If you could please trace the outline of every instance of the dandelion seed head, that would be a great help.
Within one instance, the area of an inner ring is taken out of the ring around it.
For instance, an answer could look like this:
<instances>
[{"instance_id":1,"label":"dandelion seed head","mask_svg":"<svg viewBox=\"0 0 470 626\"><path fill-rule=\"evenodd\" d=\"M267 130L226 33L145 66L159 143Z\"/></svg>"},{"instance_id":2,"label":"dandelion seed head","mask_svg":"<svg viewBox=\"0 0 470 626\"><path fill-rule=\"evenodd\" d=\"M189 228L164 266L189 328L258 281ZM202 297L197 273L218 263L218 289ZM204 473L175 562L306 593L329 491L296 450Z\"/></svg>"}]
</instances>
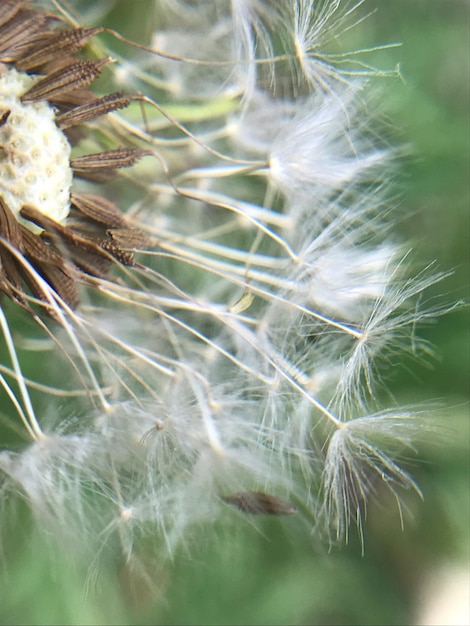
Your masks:
<instances>
[{"instance_id":1,"label":"dandelion seed head","mask_svg":"<svg viewBox=\"0 0 470 626\"><path fill-rule=\"evenodd\" d=\"M101 182L112 179L119 169L130 167L150 151L120 145L104 151L77 156L71 152L83 135L75 127L130 105L132 97L118 91L98 98L87 88L110 61L110 56L92 60L74 57L101 28L68 27L49 13L26 3L1 2L0 38L2 43L0 50L0 189L1 279L2 291L25 307L30 293L46 303L43 310L57 319L62 316L57 307L56 298L66 307L77 307L79 299L78 282L83 275L104 276L114 262L130 265L134 262L132 251L125 250L131 240L124 241L130 229L119 209L111 201L94 194L82 193L74 186L78 178Z\"/></svg>"},{"instance_id":2,"label":"dandelion seed head","mask_svg":"<svg viewBox=\"0 0 470 626\"><path fill-rule=\"evenodd\" d=\"M14 206L0 186L0 289L20 305L37 332L49 338L49 368L38 368L31 380L22 373L20 352L1 308L0 321L8 362L0 363L0 390L12 405L30 443L21 450L0 452L0 487L26 499L45 528L73 528L77 538L100 554L116 549L137 568L139 542L149 538L167 553L189 540L189 530L235 514L293 512L289 496L303 497L313 515L323 514L333 537L346 537L351 519L361 526L368 500L383 482L399 497L399 488L415 488L398 463L399 452L410 442L402 413L378 413L375 389L382 380L381 363L399 350L415 350L404 342L422 316L413 301L433 279L406 280L399 246L392 241L385 220L390 153L376 137L367 84L349 78L345 57L321 51L325 41L331 42L348 11L341 2L234 0L230 2L160 2L161 13L151 49L140 46L134 58L107 66L114 50L101 40L101 29L68 28L63 20L46 27L49 14L1 0L0 51L4 34L38 28L40 36L24 49L22 36L0 56L6 67L0 77L0 168L4 166L6 135L17 110L46 111L58 136L67 136L74 151L59 158L74 175L74 188L64 187L72 208L63 218L48 213L29 197ZM109 81L138 89L139 96L116 92L99 97L87 88L106 65ZM45 394L55 421L35 409L34 394ZM84 47L92 36L107 56L91 61ZM103 151L75 156L79 136ZM126 169L147 154L158 158L141 168L135 177ZM38 228L33 234L16 221L17 216ZM54 57L66 49L66 64L53 65ZM18 189L24 184L21 171L14 173Z\"/></svg>"},{"instance_id":3,"label":"dandelion seed head","mask_svg":"<svg viewBox=\"0 0 470 626\"><path fill-rule=\"evenodd\" d=\"M70 144L64 134L55 123L55 113L52 107L46 102L23 104L20 97L38 81L27 74L4 68L0 74L0 114L6 116L0 127L0 193L16 217L20 221L34 232L41 230L30 221L22 218L19 213L23 205L32 205L43 214L61 223L65 221L70 209L69 197L72 180L72 170L69 163L71 150Z\"/></svg>"}]
</instances>

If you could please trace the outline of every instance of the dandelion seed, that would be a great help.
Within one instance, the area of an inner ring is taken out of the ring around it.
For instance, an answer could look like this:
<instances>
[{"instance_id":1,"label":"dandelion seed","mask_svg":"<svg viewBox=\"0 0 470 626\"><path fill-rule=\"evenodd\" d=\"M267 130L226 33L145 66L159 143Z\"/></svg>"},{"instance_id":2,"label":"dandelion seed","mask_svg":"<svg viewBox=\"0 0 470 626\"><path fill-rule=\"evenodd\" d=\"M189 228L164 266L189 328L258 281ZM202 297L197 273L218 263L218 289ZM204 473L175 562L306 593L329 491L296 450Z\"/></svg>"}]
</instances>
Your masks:
<instances>
[{"instance_id":1,"label":"dandelion seed","mask_svg":"<svg viewBox=\"0 0 470 626\"><path fill-rule=\"evenodd\" d=\"M289 502L272 495L261 492L245 492L227 496L222 496L222 500L227 503L233 505L243 512L250 514L288 515L293 514L297 512L297 508Z\"/></svg>"},{"instance_id":2,"label":"dandelion seed","mask_svg":"<svg viewBox=\"0 0 470 626\"><path fill-rule=\"evenodd\" d=\"M349 525L352 519L357 524L362 542L364 542L363 525L371 495L382 487L390 491L396 499L403 522L400 500L400 491L411 490L422 496L419 488L412 478L398 463L399 458L406 450L413 449L413 432L417 426L408 413L403 415L383 414L354 419L333 435L329 444L324 473L325 513L338 540L347 538Z\"/></svg>"}]
</instances>

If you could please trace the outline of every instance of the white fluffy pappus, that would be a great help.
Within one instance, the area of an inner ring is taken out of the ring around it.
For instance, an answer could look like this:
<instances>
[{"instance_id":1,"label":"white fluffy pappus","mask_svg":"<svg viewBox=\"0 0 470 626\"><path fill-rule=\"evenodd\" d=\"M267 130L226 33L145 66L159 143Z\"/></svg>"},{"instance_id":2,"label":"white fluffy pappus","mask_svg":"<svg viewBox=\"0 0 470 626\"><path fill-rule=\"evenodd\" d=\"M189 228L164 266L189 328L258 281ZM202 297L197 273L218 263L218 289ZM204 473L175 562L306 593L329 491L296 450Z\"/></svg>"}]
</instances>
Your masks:
<instances>
[{"instance_id":1,"label":"white fluffy pappus","mask_svg":"<svg viewBox=\"0 0 470 626\"><path fill-rule=\"evenodd\" d=\"M236 1L230 3L159 3L167 19L152 40L160 49L144 63L123 60L110 69L117 84L130 73L141 91L147 88L156 102L141 122L136 109L111 115L113 132L154 148L159 165L143 166L135 176L121 174L128 189L110 187L110 193L129 193L128 221L146 237L133 265L116 267L112 277L89 278L80 285L81 305L73 311L17 250L11 251L20 268L34 278L56 322L35 316L33 338L47 338L48 366L28 379L21 364L23 350L2 310L0 320L7 357L0 370L0 383L15 415L12 430L20 428L28 443L0 453L0 489L27 499L41 526L68 529L99 558L110 548L130 562L142 541L166 555L188 541L189 531L223 518L244 516L232 502L237 493L262 493L303 502L332 540L347 538L351 521L362 531L367 499L383 488L420 491L397 460L402 449L411 448L412 416L398 410L378 411L381 358L417 345L414 326L428 317L415 302L436 277L407 278L401 248L392 241L384 181L389 179L390 153L375 136L367 109L368 85L349 80L349 73L340 69L343 57L321 52L323 43L340 33L339 27L362 3L345 8L341 3ZM210 57L225 37L222 64ZM27 304L44 306L32 295Z\"/></svg>"}]
</instances>

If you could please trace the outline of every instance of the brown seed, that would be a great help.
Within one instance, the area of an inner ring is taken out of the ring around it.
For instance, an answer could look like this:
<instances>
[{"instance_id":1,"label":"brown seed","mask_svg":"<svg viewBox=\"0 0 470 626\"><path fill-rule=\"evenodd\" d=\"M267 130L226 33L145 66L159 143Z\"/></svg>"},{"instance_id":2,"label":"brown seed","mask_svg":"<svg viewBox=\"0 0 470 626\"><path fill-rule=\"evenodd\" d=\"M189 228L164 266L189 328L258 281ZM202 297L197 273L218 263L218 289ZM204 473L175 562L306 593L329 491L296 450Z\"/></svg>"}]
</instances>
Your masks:
<instances>
[{"instance_id":1,"label":"brown seed","mask_svg":"<svg viewBox=\"0 0 470 626\"><path fill-rule=\"evenodd\" d=\"M0 266L4 283L17 300L22 301L20 294L22 282L16 259L7 248L3 246L0 241ZM23 252L23 244L21 236L20 225L6 203L0 195L0 230L1 238L5 240L18 250Z\"/></svg>"},{"instance_id":2,"label":"brown seed","mask_svg":"<svg viewBox=\"0 0 470 626\"><path fill-rule=\"evenodd\" d=\"M70 161L71 165L75 172L79 172L86 170L104 170L108 169L113 170L119 168L125 168L130 167L136 163L139 159L146 155L152 154L150 151L136 148L120 148L117 149L75 158Z\"/></svg>"},{"instance_id":3,"label":"brown seed","mask_svg":"<svg viewBox=\"0 0 470 626\"><path fill-rule=\"evenodd\" d=\"M137 249L141 249L149 245L149 238L141 230L133 228L125 228L117 229L113 228L106 231L106 234L112 239L114 243L125 248Z\"/></svg>"},{"instance_id":4,"label":"brown seed","mask_svg":"<svg viewBox=\"0 0 470 626\"><path fill-rule=\"evenodd\" d=\"M19 223L15 216L1 196L0 197L0 230L1 236L14 246L18 250L22 251L22 240Z\"/></svg>"},{"instance_id":5,"label":"brown seed","mask_svg":"<svg viewBox=\"0 0 470 626\"><path fill-rule=\"evenodd\" d=\"M130 103L132 98L120 92L116 92L97 99L89 103L77 107L60 115L56 119L57 125L63 130L75 125L83 123L119 109L127 107Z\"/></svg>"},{"instance_id":6,"label":"brown seed","mask_svg":"<svg viewBox=\"0 0 470 626\"><path fill-rule=\"evenodd\" d=\"M25 254L33 263L38 272L54 290L70 307L75 308L79 302L75 273L69 262L66 266L64 258L49 245L44 242L38 235L33 234L30 230L21 225ZM34 277L25 272L24 278L33 293L40 299L45 300L45 296L42 288Z\"/></svg>"},{"instance_id":7,"label":"brown seed","mask_svg":"<svg viewBox=\"0 0 470 626\"><path fill-rule=\"evenodd\" d=\"M35 49L18 61L16 65L17 69L21 71L27 71L45 64L59 55L72 54L82 48L89 39L103 30L102 28L76 28L52 33L46 37L42 36L42 41L38 43L37 49Z\"/></svg>"},{"instance_id":8,"label":"brown seed","mask_svg":"<svg viewBox=\"0 0 470 626\"><path fill-rule=\"evenodd\" d=\"M222 499L225 502L234 506L244 513L251 514L290 515L297 513L297 509L291 502L263 492L240 492L230 496L223 496Z\"/></svg>"},{"instance_id":9,"label":"brown seed","mask_svg":"<svg viewBox=\"0 0 470 626\"><path fill-rule=\"evenodd\" d=\"M85 88L81 89L74 89L70 91L61 93L54 96L51 100L52 102L62 108L67 108L79 106L90 102L96 99L95 95L89 90Z\"/></svg>"},{"instance_id":10,"label":"brown seed","mask_svg":"<svg viewBox=\"0 0 470 626\"><path fill-rule=\"evenodd\" d=\"M84 272L93 276L104 277L108 271L114 259L123 265L134 266L133 254L125 250L117 243L110 239L100 238L90 238L56 222L43 214L33 207L29 206L23 206L20 212L22 217L34 223L45 231L42 236L52 242L66 257L70 258L77 267L81 268Z\"/></svg>"},{"instance_id":11,"label":"brown seed","mask_svg":"<svg viewBox=\"0 0 470 626\"><path fill-rule=\"evenodd\" d=\"M2 26L16 15L27 3L26 1L18 0L4 0L0 5L0 26Z\"/></svg>"},{"instance_id":12,"label":"brown seed","mask_svg":"<svg viewBox=\"0 0 470 626\"><path fill-rule=\"evenodd\" d=\"M31 39L51 21L51 16L41 12L30 10L18 10L11 19L0 27L0 59L3 61L13 61L35 45Z\"/></svg>"},{"instance_id":13,"label":"brown seed","mask_svg":"<svg viewBox=\"0 0 470 626\"><path fill-rule=\"evenodd\" d=\"M126 227L126 223L125 219L118 207L112 202L100 196L83 193L79 194L72 192L70 196L71 203L81 214L98 223L103 225L109 229Z\"/></svg>"},{"instance_id":14,"label":"brown seed","mask_svg":"<svg viewBox=\"0 0 470 626\"><path fill-rule=\"evenodd\" d=\"M88 238L73 230L53 220L36 209L36 208L26 205L21 208L20 214L23 218L32 222L44 230L50 238L63 246L74 246L86 250L90 250L99 254L103 254L100 245L100 241Z\"/></svg>"},{"instance_id":15,"label":"brown seed","mask_svg":"<svg viewBox=\"0 0 470 626\"><path fill-rule=\"evenodd\" d=\"M110 58L105 58L97 61L75 61L66 68L57 70L39 81L35 84L22 96L21 101L24 104L47 99L50 100L63 93L89 85L99 74L103 66L110 62Z\"/></svg>"}]
</instances>

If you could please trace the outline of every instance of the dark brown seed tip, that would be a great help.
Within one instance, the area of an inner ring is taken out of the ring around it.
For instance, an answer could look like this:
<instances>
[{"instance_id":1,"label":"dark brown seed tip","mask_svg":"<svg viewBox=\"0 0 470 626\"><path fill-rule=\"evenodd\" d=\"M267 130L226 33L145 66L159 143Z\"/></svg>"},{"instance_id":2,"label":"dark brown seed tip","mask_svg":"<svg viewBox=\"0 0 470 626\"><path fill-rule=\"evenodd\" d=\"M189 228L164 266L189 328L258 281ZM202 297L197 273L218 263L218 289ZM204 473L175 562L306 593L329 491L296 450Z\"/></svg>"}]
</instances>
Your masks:
<instances>
[{"instance_id":1,"label":"dark brown seed tip","mask_svg":"<svg viewBox=\"0 0 470 626\"><path fill-rule=\"evenodd\" d=\"M228 496L222 496L222 500L227 503L234 506L244 513L250 514L287 515L291 515L297 513L297 508L291 502L263 492L252 492L241 492Z\"/></svg>"}]
</instances>

